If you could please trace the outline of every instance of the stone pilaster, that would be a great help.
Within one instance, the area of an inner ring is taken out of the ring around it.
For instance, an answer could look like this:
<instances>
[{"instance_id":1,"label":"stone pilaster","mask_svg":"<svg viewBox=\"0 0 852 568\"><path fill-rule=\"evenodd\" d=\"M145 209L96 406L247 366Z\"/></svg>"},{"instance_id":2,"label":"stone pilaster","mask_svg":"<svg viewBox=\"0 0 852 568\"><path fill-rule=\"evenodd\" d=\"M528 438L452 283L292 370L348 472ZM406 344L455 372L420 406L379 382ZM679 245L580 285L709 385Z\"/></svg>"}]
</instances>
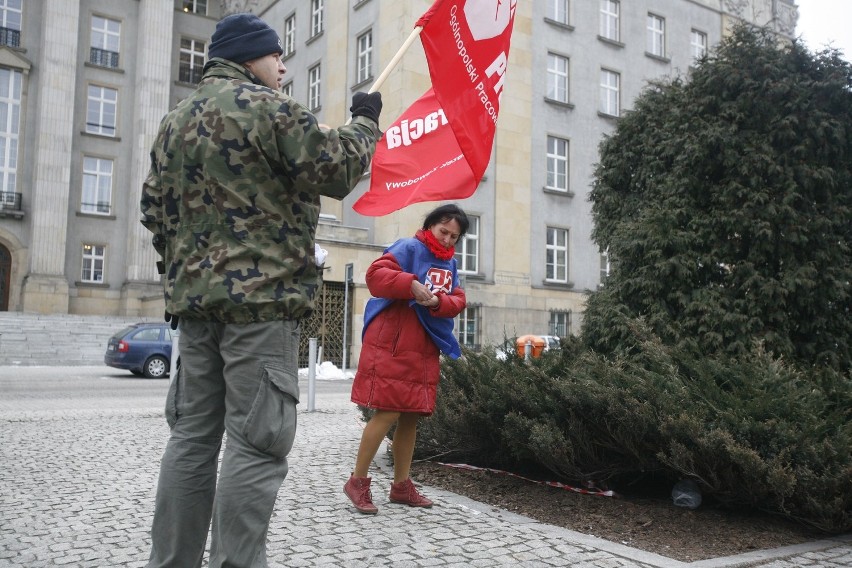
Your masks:
<instances>
[{"instance_id":1,"label":"stone pilaster","mask_svg":"<svg viewBox=\"0 0 852 568\"><path fill-rule=\"evenodd\" d=\"M47 313L68 313L68 284L64 274L67 234L73 132L75 121L74 109L79 29L80 0L44 0L41 36L42 47L37 66L39 85L37 100L37 122L32 129L35 140L35 166L29 210L31 217L31 237L29 273L23 285L22 302L24 311Z\"/></svg>"},{"instance_id":2,"label":"stone pilaster","mask_svg":"<svg viewBox=\"0 0 852 568\"><path fill-rule=\"evenodd\" d=\"M122 289L121 313L127 315L138 315L139 296L152 293L160 279L156 269L158 257L151 244L151 234L138 221L141 217L139 208L142 186L150 165L149 153L161 119L168 112L171 80L171 64L176 58L172 51L173 43L174 5L173 0L140 0L136 52L135 100L133 107L131 186L134 198L129 200L127 244L127 266L126 281Z\"/></svg>"}]
</instances>

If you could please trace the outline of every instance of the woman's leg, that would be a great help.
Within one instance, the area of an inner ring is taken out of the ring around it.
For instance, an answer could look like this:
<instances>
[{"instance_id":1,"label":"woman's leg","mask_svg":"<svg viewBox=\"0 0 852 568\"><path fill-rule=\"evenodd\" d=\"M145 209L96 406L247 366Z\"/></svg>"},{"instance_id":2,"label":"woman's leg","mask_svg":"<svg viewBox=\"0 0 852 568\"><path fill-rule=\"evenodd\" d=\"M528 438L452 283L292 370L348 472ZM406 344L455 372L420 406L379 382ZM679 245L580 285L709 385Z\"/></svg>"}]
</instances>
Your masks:
<instances>
[{"instance_id":1,"label":"woman's leg","mask_svg":"<svg viewBox=\"0 0 852 568\"><path fill-rule=\"evenodd\" d=\"M396 429L394 433L392 449L394 468L394 482L398 483L406 480L409 476L416 438L416 431L419 415L410 413L403 413L399 415Z\"/></svg>"},{"instance_id":2,"label":"woman's leg","mask_svg":"<svg viewBox=\"0 0 852 568\"><path fill-rule=\"evenodd\" d=\"M368 477L369 467L387 433L391 427L400 417L400 413L378 410L368 422L363 431L356 460L356 464L352 476L358 478Z\"/></svg>"}]
</instances>

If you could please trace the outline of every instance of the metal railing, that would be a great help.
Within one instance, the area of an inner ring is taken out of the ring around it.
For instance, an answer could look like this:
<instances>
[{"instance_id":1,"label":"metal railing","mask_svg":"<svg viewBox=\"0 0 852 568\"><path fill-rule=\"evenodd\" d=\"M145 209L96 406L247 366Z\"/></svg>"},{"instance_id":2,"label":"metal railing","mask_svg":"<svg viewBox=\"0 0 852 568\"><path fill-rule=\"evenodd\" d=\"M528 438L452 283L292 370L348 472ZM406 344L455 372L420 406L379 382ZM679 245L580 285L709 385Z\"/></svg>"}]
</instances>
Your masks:
<instances>
[{"instance_id":1,"label":"metal railing","mask_svg":"<svg viewBox=\"0 0 852 568\"><path fill-rule=\"evenodd\" d=\"M4 45L14 47L20 47L20 31L10 28L0 27L0 45Z\"/></svg>"},{"instance_id":2,"label":"metal railing","mask_svg":"<svg viewBox=\"0 0 852 568\"><path fill-rule=\"evenodd\" d=\"M22 193L6 192L0 192L0 209L9 210L21 211L22 201Z\"/></svg>"},{"instance_id":3,"label":"metal railing","mask_svg":"<svg viewBox=\"0 0 852 568\"><path fill-rule=\"evenodd\" d=\"M94 47L90 47L90 57L89 62L92 64L104 67L117 68L119 61L119 53Z\"/></svg>"}]
</instances>

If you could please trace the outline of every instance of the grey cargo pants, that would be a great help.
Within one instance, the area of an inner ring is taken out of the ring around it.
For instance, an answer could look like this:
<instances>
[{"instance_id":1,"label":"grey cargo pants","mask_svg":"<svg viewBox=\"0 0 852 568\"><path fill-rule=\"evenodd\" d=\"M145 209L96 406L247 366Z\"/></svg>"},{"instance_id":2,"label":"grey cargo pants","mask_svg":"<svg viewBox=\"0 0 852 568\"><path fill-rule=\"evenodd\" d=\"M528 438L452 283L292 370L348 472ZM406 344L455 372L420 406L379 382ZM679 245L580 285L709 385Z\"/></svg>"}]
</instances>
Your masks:
<instances>
[{"instance_id":1,"label":"grey cargo pants","mask_svg":"<svg viewBox=\"0 0 852 568\"><path fill-rule=\"evenodd\" d=\"M151 535L152 547L148 568L192 568L201 566L209 527L211 533L210 568L265 568L267 531L279 489L288 471L287 459L296 431L296 406L298 402L298 321L281 321L238 325L180 319L180 368L171 382L166 401L166 416L171 432L161 463ZM224 431L227 438L217 483L217 467Z\"/></svg>"}]
</instances>

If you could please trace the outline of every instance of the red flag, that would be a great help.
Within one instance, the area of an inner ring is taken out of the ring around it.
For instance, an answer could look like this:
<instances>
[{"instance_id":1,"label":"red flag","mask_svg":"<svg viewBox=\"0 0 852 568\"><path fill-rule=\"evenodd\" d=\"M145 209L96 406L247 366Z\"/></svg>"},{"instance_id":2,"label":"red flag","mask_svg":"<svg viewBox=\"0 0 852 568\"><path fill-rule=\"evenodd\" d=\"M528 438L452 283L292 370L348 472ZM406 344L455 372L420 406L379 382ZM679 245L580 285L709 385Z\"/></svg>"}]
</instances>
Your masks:
<instances>
[{"instance_id":1,"label":"red flag","mask_svg":"<svg viewBox=\"0 0 852 568\"><path fill-rule=\"evenodd\" d=\"M400 127L399 135L403 136L415 120L440 110L455 137L450 141L445 128L437 128L408 145L388 144L386 133L373 158L370 189L355 205L355 210L366 215L382 215L416 202L465 198L473 193L489 163L505 76L517 0L437 0L415 25L423 28L420 35L432 78L432 89L407 110L394 125ZM432 90L436 103L426 102L432 99ZM444 165L459 156L463 158ZM459 150L460 154L448 155Z\"/></svg>"},{"instance_id":2,"label":"red flag","mask_svg":"<svg viewBox=\"0 0 852 568\"><path fill-rule=\"evenodd\" d=\"M454 135L431 88L398 118L386 131L378 143L371 165L370 189L354 204L353 209L363 215L378 216L393 212L413 203L428 201L465 198L473 194L481 177L475 177L468 163L464 158Z\"/></svg>"}]
</instances>

